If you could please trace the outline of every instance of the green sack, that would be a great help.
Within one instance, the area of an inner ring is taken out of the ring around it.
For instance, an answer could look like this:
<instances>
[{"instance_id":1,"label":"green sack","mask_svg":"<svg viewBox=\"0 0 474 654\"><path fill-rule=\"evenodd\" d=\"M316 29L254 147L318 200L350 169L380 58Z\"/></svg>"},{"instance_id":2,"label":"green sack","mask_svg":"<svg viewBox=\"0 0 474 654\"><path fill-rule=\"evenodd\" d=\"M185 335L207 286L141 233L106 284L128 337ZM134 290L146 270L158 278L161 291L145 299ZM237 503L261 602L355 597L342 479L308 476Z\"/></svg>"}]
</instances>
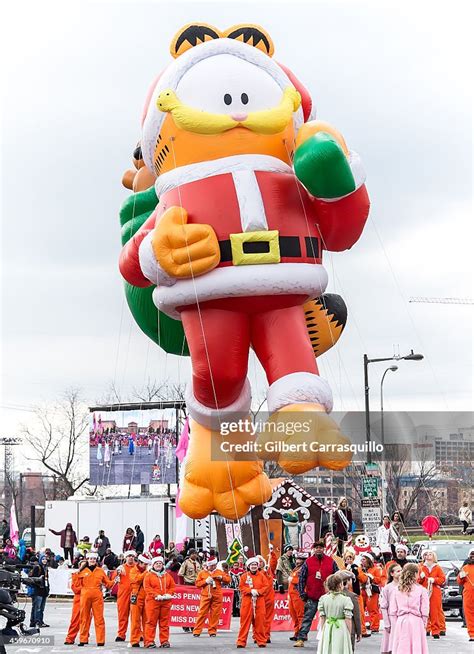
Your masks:
<instances>
[{"instance_id":1,"label":"green sack","mask_svg":"<svg viewBox=\"0 0 474 654\"><path fill-rule=\"evenodd\" d=\"M140 289L124 281L125 293L128 305L137 324L144 333L165 351L171 354L184 355L189 355L188 346L181 321L173 319L158 310L154 304L152 296L155 285ZM120 211L121 237L122 245L126 244L146 221L159 203L153 186L145 191L136 193L128 197L123 204Z\"/></svg>"}]
</instances>

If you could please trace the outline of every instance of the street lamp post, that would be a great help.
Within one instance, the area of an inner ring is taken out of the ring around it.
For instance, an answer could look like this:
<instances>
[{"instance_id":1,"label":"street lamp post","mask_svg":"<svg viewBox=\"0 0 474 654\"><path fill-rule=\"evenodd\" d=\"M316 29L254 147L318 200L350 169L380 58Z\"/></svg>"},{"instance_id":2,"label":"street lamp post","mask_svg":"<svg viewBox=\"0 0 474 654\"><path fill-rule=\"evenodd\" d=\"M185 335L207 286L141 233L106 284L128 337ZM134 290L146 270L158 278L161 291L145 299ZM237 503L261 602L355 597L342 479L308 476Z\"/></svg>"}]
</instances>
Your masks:
<instances>
[{"instance_id":1,"label":"street lamp post","mask_svg":"<svg viewBox=\"0 0 474 654\"><path fill-rule=\"evenodd\" d=\"M385 377L388 371L396 372L398 370L398 366L392 365L385 370L382 376L380 386L380 396L381 418L381 443L383 447L385 445L384 432L384 415L383 413L384 409L383 400L383 385Z\"/></svg>"},{"instance_id":2,"label":"street lamp post","mask_svg":"<svg viewBox=\"0 0 474 654\"><path fill-rule=\"evenodd\" d=\"M380 386L380 396L381 418L381 443L383 448L382 455L382 481L381 486L382 502L382 506L383 516L387 513L386 501L385 484L386 471L385 464L385 452L384 448L385 444L384 431L384 424L383 391L383 385L385 377L388 371L396 372L398 370L398 366L392 365L385 370L382 376Z\"/></svg>"},{"instance_id":3,"label":"street lamp post","mask_svg":"<svg viewBox=\"0 0 474 654\"><path fill-rule=\"evenodd\" d=\"M404 356L399 356L399 355L390 357L369 359L367 354L364 354L363 360L364 362L364 376L365 398L366 437L367 447L367 462L368 464L372 463L372 456L370 450L371 435L370 420L369 391L368 366L370 363L381 362L405 360L418 361L422 360L425 356L414 353L412 349L409 354Z\"/></svg>"}]
</instances>

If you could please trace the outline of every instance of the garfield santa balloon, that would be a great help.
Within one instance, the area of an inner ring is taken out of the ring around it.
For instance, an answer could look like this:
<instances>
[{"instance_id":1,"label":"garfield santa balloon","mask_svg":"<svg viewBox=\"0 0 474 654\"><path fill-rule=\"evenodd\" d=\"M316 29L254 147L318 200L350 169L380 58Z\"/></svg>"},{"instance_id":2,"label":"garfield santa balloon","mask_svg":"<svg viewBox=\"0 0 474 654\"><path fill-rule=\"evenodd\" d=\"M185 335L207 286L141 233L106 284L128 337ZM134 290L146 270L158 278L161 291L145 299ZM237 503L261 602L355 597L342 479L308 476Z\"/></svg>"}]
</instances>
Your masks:
<instances>
[{"instance_id":1,"label":"garfield santa balloon","mask_svg":"<svg viewBox=\"0 0 474 654\"><path fill-rule=\"evenodd\" d=\"M346 323L346 308L340 296L324 294L329 279L322 262L323 252L351 249L361 235L370 207L360 157L348 148L342 135L327 123L314 119L310 94L291 71L273 58L274 46L270 35L259 26L243 24L222 31L210 25L197 23L184 26L171 41L172 61L153 83L145 103L141 140L134 153L135 172L127 172L122 182L135 193L125 203L121 214L123 247L120 263L130 309L143 331L168 351L191 356L192 380L187 389L186 403L190 418L190 439L182 476L179 502L183 511L192 518L202 518L214 510L231 520L243 516L251 506L268 501L272 490L260 459L274 458L285 471L296 475L318 466L342 470L352 460L347 441L328 414L332 408L331 388L319 373L316 359L337 341ZM283 425L283 429L262 429L251 454L243 461L237 445L250 439L247 423L237 421L250 415L251 389L247 374L250 347L254 350L268 377L268 426ZM297 419L310 426L301 434L285 427ZM274 447L277 433L281 446Z\"/></svg>"}]
</instances>

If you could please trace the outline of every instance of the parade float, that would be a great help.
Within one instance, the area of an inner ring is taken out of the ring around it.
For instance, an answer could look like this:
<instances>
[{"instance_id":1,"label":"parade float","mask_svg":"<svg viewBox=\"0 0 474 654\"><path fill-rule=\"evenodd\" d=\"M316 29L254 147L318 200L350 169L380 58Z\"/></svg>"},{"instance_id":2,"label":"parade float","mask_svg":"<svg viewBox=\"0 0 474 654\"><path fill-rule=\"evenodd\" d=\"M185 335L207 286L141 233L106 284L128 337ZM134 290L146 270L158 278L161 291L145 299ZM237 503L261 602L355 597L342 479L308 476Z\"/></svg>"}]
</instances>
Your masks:
<instances>
[{"instance_id":1,"label":"parade float","mask_svg":"<svg viewBox=\"0 0 474 654\"><path fill-rule=\"evenodd\" d=\"M140 328L165 352L191 357L193 375L185 398L190 421L189 443L182 467L179 504L185 515L199 519L215 511L226 519L237 519L270 499L273 491L261 460L272 458L291 476L319 466L340 471L352 461L347 439L328 415L333 404L330 386L319 374L317 358L336 343L346 323L346 307L341 297L325 293L329 278L322 262L324 251L344 251L354 246L361 234L370 208L361 161L334 127L316 119L310 93L290 70L275 59L271 36L259 26L241 24L222 31L208 24L192 23L179 30L170 44L171 61L151 84L143 110L141 139L133 153L134 169L125 173L122 183L133 192L120 211L123 249L119 260L129 307ZM309 433L277 432L283 448L267 452L268 441L275 439L275 430L261 431L256 439L246 427L224 437L220 427L249 417L252 393L247 374L251 347L264 368L268 382L267 401L270 425L294 422L296 414L310 422ZM234 445L251 440L257 443L245 460L231 452L222 456L221 447L224 438ZM302 444L314 441L339 448L325 451L304 451Z\"/></svg>"}]
</instances>

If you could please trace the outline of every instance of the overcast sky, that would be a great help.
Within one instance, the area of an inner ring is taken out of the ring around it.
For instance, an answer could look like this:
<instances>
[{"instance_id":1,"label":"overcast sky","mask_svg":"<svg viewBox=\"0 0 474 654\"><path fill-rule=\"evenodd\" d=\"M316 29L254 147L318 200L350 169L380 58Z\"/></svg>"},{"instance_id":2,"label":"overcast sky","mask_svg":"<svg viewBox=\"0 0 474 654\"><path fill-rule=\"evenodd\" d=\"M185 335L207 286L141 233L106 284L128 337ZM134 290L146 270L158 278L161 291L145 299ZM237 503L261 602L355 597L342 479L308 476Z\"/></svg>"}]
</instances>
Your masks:
<instances>
[{"instance_id":1,"label":"overcast sky","mask_svg":"<svg viewBox=\"0 0 474 654\"><path fill-rule=\"evenodd\" d=\"M403 362L384 384L386 409L460 410L472 408L472 306L408 303L409 296L472 297L471 140L470 68L468 20L458 3L376 2L178 2L16 2L2 11L9 24L3 39L5 72L2 129L2 406L1 435L14 434L33 414L11 409L54 400L67 385L80 386L87 401L100 401L112 379L126 399L133 387L141 386L148 376L183 381L189 376L189 361L161 353L136 327L125 304L117 261L120 250L118 208L128 193L119 183L139 134L140 113L149 82L170 62L169 43L176 30L189 21L209 22L221 28L244 22L261 24L274 39L277 59L291 68L311 92L319 117L336 125L364 161L372 204L371 217L359 242L351 251L325 257L331 281L327 291L341 293L349 308L348 326L338 346L320 360L321 371L333 387L336 409L363 409L363 353L376 357L419 350L426 357L422 363ZM378 387L385 364L375 364L370 369L373 408L379 408ZM260 365L251 359L250 378L260 394L266 386Z\"/></svg>"}]
</instances>

